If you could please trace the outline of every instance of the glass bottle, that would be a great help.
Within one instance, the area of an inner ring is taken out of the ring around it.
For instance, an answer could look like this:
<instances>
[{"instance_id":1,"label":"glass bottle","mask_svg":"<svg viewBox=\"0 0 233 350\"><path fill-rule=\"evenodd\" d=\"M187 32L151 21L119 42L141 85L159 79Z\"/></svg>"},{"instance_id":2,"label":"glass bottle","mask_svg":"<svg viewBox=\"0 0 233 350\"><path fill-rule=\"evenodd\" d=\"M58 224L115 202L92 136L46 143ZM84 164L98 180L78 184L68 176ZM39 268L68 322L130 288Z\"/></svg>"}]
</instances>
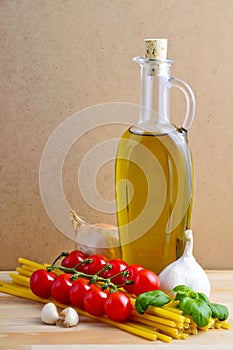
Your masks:
<instances>
[{"instance_id":1,"label":"glass bottle","mask_svg":"<svg viewBox=\"0 0 233 350\"><path fill-rule=\"evenodd\" d=\"M193 170L192 159L186 133L192 124L195 108L195 98L191 89L184 81L170 77L170 71L173 61L166 58L167 44L167 39L145 39L146 51L145 57L137 57L133 60L140 64L141 70L141 95L139 119L138 123L128 128L122 136L119 143L116 160L116 191L117 217L122 257L129 264L140 264L158 274L169 264L181 256L184 250L185 240L184 231L190 228L192 212L193 192ZM170 91L171 87L177 87L185 94L187 106L186 113L182 126L178 127L170 122Z\"/></svg>"}]
</instances>

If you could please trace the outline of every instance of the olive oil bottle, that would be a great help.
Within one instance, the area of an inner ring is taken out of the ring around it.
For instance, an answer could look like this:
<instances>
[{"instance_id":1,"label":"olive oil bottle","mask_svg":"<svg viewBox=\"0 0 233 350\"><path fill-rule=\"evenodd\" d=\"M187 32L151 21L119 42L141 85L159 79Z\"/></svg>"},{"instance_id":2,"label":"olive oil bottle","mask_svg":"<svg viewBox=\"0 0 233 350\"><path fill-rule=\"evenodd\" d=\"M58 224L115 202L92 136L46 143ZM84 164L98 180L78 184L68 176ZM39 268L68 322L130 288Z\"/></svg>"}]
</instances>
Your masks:
<instances>
[{"instance_id":1,"label":"olive oil bottle","mask_svg":"<svg viewBox=\"0 0 233 350\"><path fill-rule=\"evenodd\" d=\"M133 59L141 65L141 97L139 121L137 125L131 126L122 136L118 146L116 162L116 191L117 217L122 257L130 264L136 263L159 273L169 264L182 255L185 243L184 231L190 227L191 223L193 196L193 171L192 158L187 139L187 131L190 127L194 118L195 102L193 92L187 84L180 80L170 77L170 67L174 61L166 59L167 39L145 39L146 51L145 57L137 57ZM186 115L182 127L178 128L170 122L169 107L169 94L171 87L178 87L185 94L187 105Z\"/></svg>"}]
</instances>

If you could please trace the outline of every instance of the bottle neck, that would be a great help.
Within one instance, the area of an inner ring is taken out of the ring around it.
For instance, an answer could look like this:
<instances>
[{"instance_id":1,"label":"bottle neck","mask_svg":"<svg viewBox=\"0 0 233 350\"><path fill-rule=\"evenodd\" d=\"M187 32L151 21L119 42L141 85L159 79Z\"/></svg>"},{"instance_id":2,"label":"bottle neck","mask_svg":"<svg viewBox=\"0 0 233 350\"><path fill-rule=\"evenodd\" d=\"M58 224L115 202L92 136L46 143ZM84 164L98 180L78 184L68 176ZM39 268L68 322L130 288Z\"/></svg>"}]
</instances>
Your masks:
<instances>
[{"instance_id":1,"label":"bottle neck","mask_svg":"<svg viewBox=\"0 0 233 350\"><path fill-rule=\"evenodd\" d=\"M138 57L138 58L133 59L140 64L141 68L141 80L140 103L140 112L139 121L138 125L146 129L151 130L151 128L157 129L159 127L163 129L169 128L171 126L170 121L170 80L171 82L170 73L170 69L172 62L171 60L166 60L162 61L155 59L146 59L142 57Z\"/></svg>"}]
</instances>

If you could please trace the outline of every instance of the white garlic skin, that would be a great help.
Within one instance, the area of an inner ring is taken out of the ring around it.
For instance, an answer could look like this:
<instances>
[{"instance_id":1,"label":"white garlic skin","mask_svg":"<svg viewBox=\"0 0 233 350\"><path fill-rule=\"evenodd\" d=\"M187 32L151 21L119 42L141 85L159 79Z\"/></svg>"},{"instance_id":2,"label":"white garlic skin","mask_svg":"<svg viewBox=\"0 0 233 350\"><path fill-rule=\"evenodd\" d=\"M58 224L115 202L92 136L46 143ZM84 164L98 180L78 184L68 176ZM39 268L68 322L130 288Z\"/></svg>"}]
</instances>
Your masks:
<instances>
[{"instance_id":1,"label":"white garlic skin","mask_svg":"<svg viewBox=\"0 0 233 350\"><path fill-rule=\"evenodd\" d=\"M160 289L172 296L175 294L170 291L178 285L183 285L187 286L196 292L200 292L204 293L208 297L209 297L211 289L209 280L205 272L195 259L192 254L193 248L193 238L191 229L185 232L186 238L186 245L184 253L180 258L166 267L159 275L160 285Z\"/></svg>"},{"instance_id":2,"label":"white garlic skin","mask_svg":"<svg viewBox=\"0 0 233 350\"><path fill-rule=\"evenodd\" d=\"M121 252L118 231L117 227L109 224L99 223L93 224L89 224L79 217L74 210L71 210L70 215L73 224L74 232L74 241L78 244L78 248L82 251L88 256L93 254L97 254L104 255L109 260L116 258L121 258Z\"/></svg>"},{"instance_id":3,"label":"white garlic skin","mask_svg":"<svg viewBox=\"0 0 233 350\"><path fill-rule=\"evenodd\" d=\"M41 311L41 319L44 323L52 325L56 324L59 318L59 313L58 315L57 307L51 302L44 305Z\"/></svg>"},{"instance_id":4,"label":"white garlic skin","mask_svg":"<svg viewBox=\"0 0 233 350\"><path fill-rule=\"evenodd\" d=\"M77 325L79 321L79 316L75 309L71 307L68 307L61 311L60 315L60 320L62 320L65 327L72 327Z\"/></svg>"}]
</instances>

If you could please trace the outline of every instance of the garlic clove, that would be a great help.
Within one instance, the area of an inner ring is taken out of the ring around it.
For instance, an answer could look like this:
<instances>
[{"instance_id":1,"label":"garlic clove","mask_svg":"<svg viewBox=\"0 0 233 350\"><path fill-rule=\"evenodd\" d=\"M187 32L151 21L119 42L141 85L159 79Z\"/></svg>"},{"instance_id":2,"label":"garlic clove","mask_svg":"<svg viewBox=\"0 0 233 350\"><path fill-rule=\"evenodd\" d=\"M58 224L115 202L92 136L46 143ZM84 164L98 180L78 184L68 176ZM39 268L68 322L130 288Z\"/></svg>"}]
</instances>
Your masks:
<instances>
[{"instance_id":1,"label":"garlic clove","mask_svg":"<svg viewBox=\"0 0 233 350\"><path fill-rule=\"evenodd\" d=\"M61 311L60 315L59 313L60 318L58 318L62 321L64 326L67 327L71 327L76 326L79 322L79 316L75 309L71 307L68 307Z\"/></svg>"},{"instance_id":2,"label":"garlic clove","mask_svg":"<svg viewBox=\"0 0 233 350\"><path fill-rule=\"evenodd\" d=\"M42 309L41 312L41 318L42 322L48 324L52 324L50 325L56 324L59 318L59 316L56 305L50 302L46 304L45 304Z\"/></svg>"}]
</instances>

